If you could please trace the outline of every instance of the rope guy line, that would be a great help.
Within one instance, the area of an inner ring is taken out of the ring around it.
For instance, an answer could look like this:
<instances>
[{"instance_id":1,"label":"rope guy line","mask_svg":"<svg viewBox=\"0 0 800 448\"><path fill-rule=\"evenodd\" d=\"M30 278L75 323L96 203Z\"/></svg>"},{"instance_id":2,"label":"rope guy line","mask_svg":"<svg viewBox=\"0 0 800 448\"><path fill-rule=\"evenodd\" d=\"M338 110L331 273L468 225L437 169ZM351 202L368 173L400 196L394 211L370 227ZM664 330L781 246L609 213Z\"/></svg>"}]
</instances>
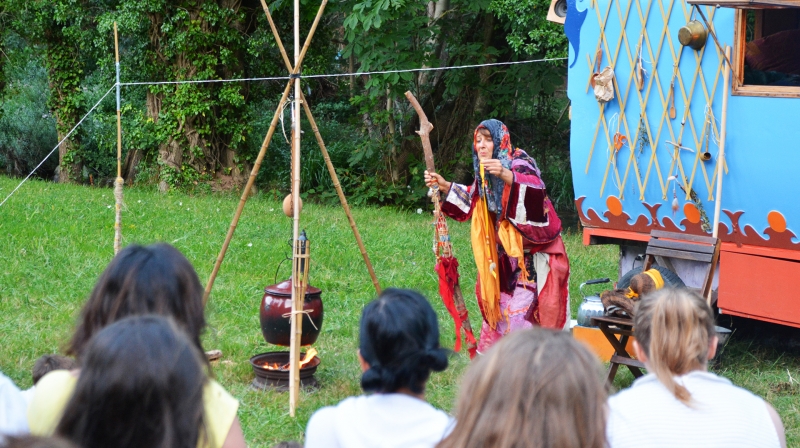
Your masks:
<instances>
[{"instance_id":1,"label":"rope guy line","mask_svg":"<svg viewBox=\"0 0 800 448\"><path fill-rule=\"evenodd\" d=\"M351 76L400 73L406 73L430 71L440 71L471 68L477 68L495 66L504 66L525 64L543 62L567 60L566 56L558 58L547 58L521 61L501 62L455 66L437 67L428 67L408 69L391 70L360 72L307 75L264 77L225 79L192 80L174 81L152 81L130 82L119 83L123 86L169 85L189 84L216 83L258 81L268 81L287 80L297 78L329 78Z\"/></svg>"},{"instance_id":2,"label":"rope guy line","mask_svg":"<svg viewBox=\"0 0 800 448\"><path fill-rule=\"evenodd\" d=\"M65 140L69 138L82 123L100 104L116 87L116 84L109 89L101 98L80 120L58 143L44 158L5 198L0 204L0 207L27 181L59 147Z\"/></svg>"},{"instance_id":3,"label":"rope guy line","mask_svg":"<svg viewBox=\"0 0 800 448\"><path fill-rule=\"evenodd\" d=\"M408 69L328 74L279 76L225 79L170 81L134 82L119 82L119 79L81 119L58 143L28 175L0 203L1 208L8 200L44 163L59 147L83 122L100 104L111 92L119 87L130 86L164 85L240 82L257 81L287 80L297 78L325 78L400 73L408 73L430 71L439 71L496 66L507 66L534 63L567 60L566 56L558 58L548 58L520 61L501 62L441 67L428 67ZM119 103L119 93L116 99Z\"/></svg>"}]
</instances>

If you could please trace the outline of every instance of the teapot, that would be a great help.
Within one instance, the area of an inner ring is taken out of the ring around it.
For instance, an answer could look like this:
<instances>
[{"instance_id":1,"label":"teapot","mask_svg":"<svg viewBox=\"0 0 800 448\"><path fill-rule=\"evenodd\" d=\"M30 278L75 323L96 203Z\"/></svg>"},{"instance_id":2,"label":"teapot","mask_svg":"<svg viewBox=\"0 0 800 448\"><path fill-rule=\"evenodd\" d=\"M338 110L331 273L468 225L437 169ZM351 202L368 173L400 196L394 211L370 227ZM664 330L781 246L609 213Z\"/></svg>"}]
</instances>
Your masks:
<instances>
[{"instance_id":1,"label":"teapot","mask_svg":"<svg viewBox=\"0 0 800 448\"><path fill-rule=\"evenodd\" d=\"M577 314L577 324L583 327L597 327L591 323L592 317L599 317L604 315L605 310L600 298L598 295L587 296L583 293L582 288L587 285L593 285L611 282L609 278L598 278L582 283L579 287L583 300L578 309Z\"/></svg>"}]
</instances>

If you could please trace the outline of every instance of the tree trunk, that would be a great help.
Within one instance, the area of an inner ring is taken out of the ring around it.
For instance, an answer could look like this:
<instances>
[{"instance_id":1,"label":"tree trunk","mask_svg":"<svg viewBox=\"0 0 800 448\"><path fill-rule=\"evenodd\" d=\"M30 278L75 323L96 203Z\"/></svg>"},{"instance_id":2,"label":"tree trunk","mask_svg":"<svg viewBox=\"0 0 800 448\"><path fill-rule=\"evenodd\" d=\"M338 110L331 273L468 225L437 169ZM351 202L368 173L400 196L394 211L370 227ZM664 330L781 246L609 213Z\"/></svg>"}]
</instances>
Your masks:
<instances>
[{"instance_id":1,"label":"tree trunk","mask_svg":"<svg viewBox=\"0 0 800 448\"><path fill-rule=\"evenodd\" d=\"M4 44L3 46L4 41L4 37L0 32L0 101L3 95L6 84L5 72L4 71L6 61L8 57L5 51Z\"/></svg>"},{"instance_id":2,"label":"tree trunk","mask_svg":"<svg viewBox=\"0 0 800 448\"><path fill-rule=\"evenodd\" d=\"M61 183L78 183L81 179L81 175L82 165L76 157L80 143L74 132L71 137L63 141L58 147L59 159L59 174L58 181ZM57 124L57 137L60 142L72 127L65 123L58 112L54 112Z\"/></svg>"},{"instance_id":3,"label":"tree trunk","mask_svg":"<svg viewBox=\"0 0 800 448\"><path fill-rule=\"evenodd\" d=\"M491 47L494 34L495 19L493 14L487 12L484 14L483 23L483 42L482 42L484 51ZM482 116L486 115L486 108L487 102L484 94L482 90L478 90L478 95L475 104L475 112ZM479 67L480 86L488 85L490 76L492 72L491 67ZM495 61L487 50L484 62L485 63L495 62Z\"/></svg>"},{"instance_id":4,"label":"tree trunk","mask_svg":"<svg viewBox=\"0 0 800 448\"><path fill-rule=\"evenodd\" d=\"M393 183L398 181L400 177L400 173L398 165L398 154L395 137L395 130L396 124L393 111L394 109L394 100L390 89L387 88L386 108L388 116L388 135L390 146L390 159L392 162L390 169L390 175Z\"/></svg>"},{"instance_id":5,"label":"tree trunk","mask_svg":"<svg viewBox=\"0 0 800 448\"><path fill-rule=\"evenodd\" d=\"M59 182L66 183L75 183L81 180L82 165L80 155L80 138L78 132L74 132L69 138L64 139L71 129L76 126L83 109L79 106L82 94L80 89L82 68L76 46L66 42L66 38L57 26L45 34L46 58L50 90L49 106L56 120L57 136L59 141L64 140L59 146Z\"/></svg>"},{"instance_id":6,"label":"tree trunk","mask_svg":"<svg viewBox=\"0 0 800 448\"><path fill-rule=\"evenodd\" d=\"M195 84L187 86L179 86L156 94L149 92L147 96L147 114L160 127L166 126L164 134L168 136L158 147L158 158L163 166L175 171L179 176L171 183L177 183L188 179L183 171L190 167L198 175L213 175L221 168L234 169L236 164L231 153L236 147L231 147L232 137L238 128L221 130L217 124L221 122L231 123L241 118L244 106L235 105L221 96L222 89L229 89L231 85L211 84ZM242 0L217 0L219 7L230 10L234 13L223 20L216 20L203 13L202 2L183 1L158 14L150 14L150 25L151 65L159 67L164 79L194 79L198 77L228 79L242 77L246 55L243 48L221 40L189 40L184 51L170 54L162 44L176 35L186 34L191 36L196 28L205 36L213 36L234 30L236 36L248 35L248 23L239 16ZM167 36L162 24L170 18L174 18L178 7L187 15L174 23ZM240 94L246 98L248 93L247 83L238 86ZM224 55L225 49L235 47L233 56ZM184 112L187 107L202 111L188 114ZM170 121L164 121L164 114L169 114Z\"/></svg>"},{"instance_id":7,"label":"tree trunk","mask_svg":"<svg viewBox=\"0 0 800 448\"><path fill-rule=\"evenodd\" d=\"M427 6L428 22L428 27L433 27L438 19L439 20L449 8L449 0L429 1ZM440 34L428 41L427 44L432 50L428 57L439 59L440 65L445 65L447 58L445 54L445 40ZM418 83L423 86L430 82L431 75L435 78L433 82L435 83L441 75L442 71L432 72L419 72Z\"/></svg>"}]
</instances>

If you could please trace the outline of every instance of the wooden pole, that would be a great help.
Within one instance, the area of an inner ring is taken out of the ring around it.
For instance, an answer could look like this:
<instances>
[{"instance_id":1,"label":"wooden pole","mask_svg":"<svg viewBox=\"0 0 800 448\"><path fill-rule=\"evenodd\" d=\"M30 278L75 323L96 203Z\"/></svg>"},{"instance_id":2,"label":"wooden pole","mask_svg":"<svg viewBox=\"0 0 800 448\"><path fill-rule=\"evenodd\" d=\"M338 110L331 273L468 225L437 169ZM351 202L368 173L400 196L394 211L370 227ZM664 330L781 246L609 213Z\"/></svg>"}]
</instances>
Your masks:
<instances>
[{"instance_id":1,"label":"wooden pole","mask_svg":"<svg viewBox=\"0 0 800 448\"><path fill-rule=\"evenodd\" d=\"M289 382L290 394L290 416L294 417L299 396L299 359L300 339L302 328L302 311L304 298L302 294L302 279L298 275L293 275L292 304L290 350L290 378ZM294 78L294 106L292 111L293 133L292 190L293 214L293 241L296 247L295 254L300 251L299 231L300 217L300 166L301 154L300 139L301 135L300 122L300 98L302 94L300 80L299 78ZM300 7L299 0L294 0L294 61L295 73L299 73L300 63L300 32L299 28L300 16ZM293 260L295 274L300 272L299 264L302 260L296 255Z\"/></svg>"},{"instance_id":2,"label":"wooden pole","mask_svg":"<svg viewBox=\"0 0 800 448\"><path fill-rule=\"evenodd\" d=\"M270 13L265 3L262 2L262 6L269 22L270 22L272 31L277 43L279 51L288 70L293 74L299 73L299 70L297 66L292 66L273 21ZM328 1L324 0L321 3L314 21L300 53L300 61L302 62L309 47L312 38L317 28Z\"/></svg>"},{"instance_id":3,"label":"wooden pole","mask_svg":"<svg viewBox=\"0 0 800 448\"><path fill-rule=\"evenodd\" d=\"M301 95L302 104L307 118L311 126L321 151L341 204L347 217L360 251L365 263L377 294L381 294L381 288L357 226L346 198L341 187L339 179L331 160L325 144L305 98Z\"/></svg>"},{"instance_id":4,"label":"wooden pole","mask_svg":"<svg viewBox=\"0 0 800 448\"><path fill-rule=\"evenodd\" d=\"M115 199L115 222L114 253L115 255L121 250L121 211L123 188L124 181L121 175L121 155L122 151L121 128L121 109L119 48L117 23L114 21L115 62L116 80L116 105L117 133L117 177L115 181L114 193Z\"/></svg>"},{"instance_id":5,"label":"wooden pole","mask_svg":"<svg viewBox=\"0 0 800 448\"><path fill-rule=\"evenodd\" d=\"M279 36L278 32L265 0L261 0L261 4L266 16L272 32L276 39L277 46L287 68L291 72L293 72L293 68L286 51Z\"/></svg>"},{"instance_id":6,"label":"wooden pole","mask_svg":"<svg viewBox=\"0 0 800 448\"><path fill-rule=\"evenodd\" d=\"M301 91L301 102L321 150L324 159L338 196L347 216L361 253L366 265L377 294L381 293L380 285L360 234L357 227L348 203L340 184L339 180L329 156L325 145L309 107ZM269 21L280 52L286 66L287 70L294 73L295 71L290 62L284 46L275 26L268 8L266 7L266 3L262 0L262 6ZM328 0L324 0L312 26L312 31L315 30L321 16L321 12L325 6ZM303 50L305 51L308 45L308 39Z\"/></svg>"},{"instance_id":7,"label":"wooden pole","mask_svg":"<svg viewBox=\"0 0 800 448\"><path fill-rule=\"evenodd\" d=\"M719 153L717 161L717 178L715 202L714 221L712 229L712 236L718 239L721 210L722 188L722 181L724 172L727 126L727 112L729 92L731 67L729 62L730 60L730 47L726 45L725 52L725 59L723 72L724 82L720 138ZM711 305L712 293L712 289L710 286L706 299L708 304ZM712 272L715 266L711 266Z\"/></svg>"},{"instance_id":8,"label":"wooden pole","mask_svg":"<svg viewBox=\"0 0 800 448\"><path fill-rule=\"evenodd\" d=\"M722 187L723 172L725 161L726 136L727 130L727 112L731 66L726 62L724 62L724 70L723 72L724 80L723 98L720 135L720 140L719 153L717 163L717 178L715 202L714 223L712 230L712 236L716 238L718 237L721 209ZM726 61L730 59L730 47L726 47L725 51Z\"/></svg>"},{"instance_id":9,"label":"wooden pole","mask_svg":"<svg viewBox=\"0 0 800 448\"><path fill-rule=\"evenodd\" d=\"M280 118L283 103L287 99L293 84L291 79L287 85L279 102L268 131L253 166L247 183L244 188L243 192L226 236L205 289L203 300L204 307L207 304L214 282L219 271L243 210L251 189L254 183L268 147L274 134L278 122Z\"/></svg>"},{"instance_id":10,"label":"wooden pole","mask_svg":"<svg viewBox=\"0 0 800 448\"><path fill-rule=\"evenodd\" d=\"M293 85L294 80L290 80L279 103L268 132L262 145L241 198L222 247L216 261L205 290L204 295L204 307L207 302L229 245L234 233L250 191L257 175L266 152L279 120L283 104L287 99ZM314 22L308 35L300 55L299 61L296 67L290 70L291 74L296 74L298 72L319 22L327 0L323 0ZM265 13L269 14L267 8Z\"/></svg>"}]
</instances>

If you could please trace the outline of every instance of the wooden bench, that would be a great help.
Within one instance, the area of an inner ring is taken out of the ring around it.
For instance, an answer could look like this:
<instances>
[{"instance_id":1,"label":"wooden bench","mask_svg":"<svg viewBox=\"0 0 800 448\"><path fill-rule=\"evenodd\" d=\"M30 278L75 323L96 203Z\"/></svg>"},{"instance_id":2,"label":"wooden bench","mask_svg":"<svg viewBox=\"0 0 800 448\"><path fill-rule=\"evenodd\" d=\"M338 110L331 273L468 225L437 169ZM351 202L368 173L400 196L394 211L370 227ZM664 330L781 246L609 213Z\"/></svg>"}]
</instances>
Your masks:
<instances>
[{"instance_id":1,"label":"wooden bench","mask_svg":"<svg viewBox=\"0 0 800 448\"><path fill-rule=\"evenodd\" d=\"M655 257L659 257L697 261L707 264L705 275L700 291L703 297L710 301L710 295L714 274L719 257L720 242L719 238L653 230L645 252L645 259L643 271L650 269L655 261ZM627 366L636 379L644 374L640 371L645 367L643 363L632 358L625 348L627 344L629 337L633 336L633 319L626 317L603 316L592 318L592 323L598 326L615 351L610 360L607 380L610 387L620 365Z\"/></svg>"}]
</instances>

